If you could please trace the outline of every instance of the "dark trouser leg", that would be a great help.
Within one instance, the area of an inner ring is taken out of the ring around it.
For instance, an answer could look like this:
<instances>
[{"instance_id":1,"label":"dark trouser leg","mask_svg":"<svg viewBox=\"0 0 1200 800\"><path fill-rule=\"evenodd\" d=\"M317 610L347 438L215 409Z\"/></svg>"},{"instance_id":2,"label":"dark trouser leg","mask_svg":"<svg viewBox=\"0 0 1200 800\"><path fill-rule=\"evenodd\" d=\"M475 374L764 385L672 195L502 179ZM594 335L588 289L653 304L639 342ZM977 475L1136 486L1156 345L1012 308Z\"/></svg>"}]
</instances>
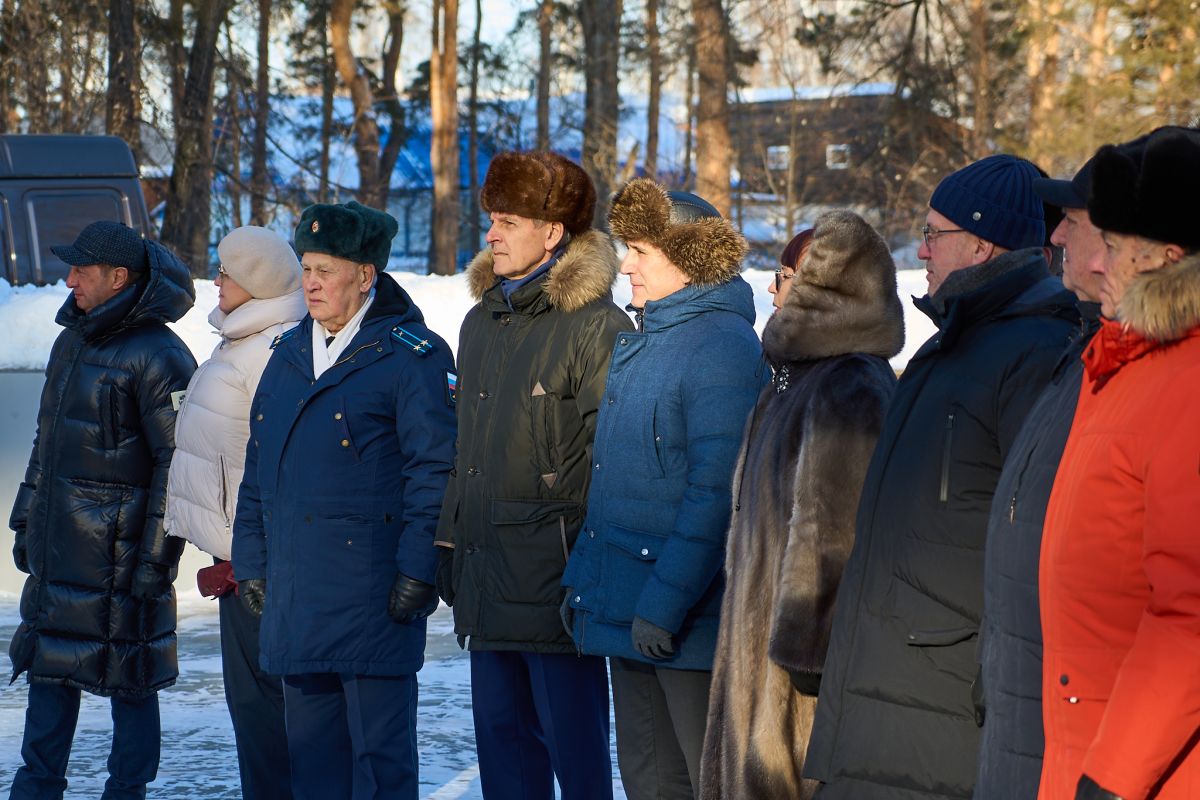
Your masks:
<instances>
[{"instance_id":1,"label":"dark trouser leg","mask_svg":"<svg viewBox=\"0 0 1200 800\"><path fill-rule=\"evenodd\" d=\"M628 800L693 800L694 792L686 758L678 742L667 701L654 667L634 660L613 657L610 661L619 770Z\"/></svg>"},{"instance_id":2,"label":"dark trouser leg","mask_svg":"<svg viewBox=\"0 0 1200 800\"><path fill-rule=\"evenodd\" d=\"M416 742L416 717L418 688L416 675L382 677L342 675L342 681L346 699L348 723L354 758L354 775L353 800L418 800L418 758Z\"/></svg>"},{"instance_id":3,"label":"dark trouser leg","mask_svg":"<svg viewBox=\"0 0 1200 800\"><path fill-rule=\"evenodd\" d=\"M285 703L285 721L291 770L293 795L299 800L326 800L351 798L353 789L353 764L351 740L347 720L346 704L341 679L333 674L287 675L283 680Z\"/></svg>"},{"instance_id":4,"label":"dark trouser leg","mask_svg":"<svg viewBox=\"0 0 1200 800\"><path fill-rule=\"evenodd\" d=\"M284 724L284 704L281 678L264 674L259 666L259 618L250 613L235 594L231 593L219 599L222 665L226 699L233 725L238 759L243 800L292 800L286 730Z\"/></svg>"},{"instance_id":5,"label":"dark trouser leg","mask_svg":"<svg viewBox=\"0 0 1200 800\"><path fill-rule=\"evenodd\" d=\"M160 759L161 734L158 693L156 692L146 697L137 699L111 698L111 711L113 723L113 742L108 764L109 775L101 800L140 800L146 797L146 785L155 779Z\"/></svg>"},{"instance_id":6,"label":"dark trouser leg","mask_svg":"<svg viewBox=\"0 0 1200 800\"><path fill-rule=\"evenodd\" d=\"M472 701L475 735L483 796L489 800L551 800L553 796L553 770L533 701L526 664L518 652L471 652Z\"/></svg>"},{"instance_id":7,"label":"dark trouser leg","mask_svg":"<svg viewBox=\"0 0 1200 800\"><path fill-rule=\"evenodd\" d=\"M65 776L80 706L80 690L57 685L30 681L25 726L21 750L24 763L15 773L9 800L60 800L67 785Z\"/></svg>"},{"instance_id":8,"label":"dark trouser leg","mask_svg":"<svg viewBox=\"0 0 1200 800\"><path fill-rule=\"evenodd\" d=\"M527 666L533 700L553 768L561 789L562 800L612 800L612 768L609 750L609 713L607 672L604 658L569 654L544 654L522 653Z\"/></svg>"},{"instance_id":9,"label":"dark trouser leg","mask_svg":"<svg viewBox=\"0 0 1200 800\"><path fill-rule=\"evenodd\" d=\"M666 702L676 740L685 760L693 794L699 796L700 767L706 728L708 703L712 676L711 671L678 670L656 667L656 674Z\"/></svg>"}]
</instances>

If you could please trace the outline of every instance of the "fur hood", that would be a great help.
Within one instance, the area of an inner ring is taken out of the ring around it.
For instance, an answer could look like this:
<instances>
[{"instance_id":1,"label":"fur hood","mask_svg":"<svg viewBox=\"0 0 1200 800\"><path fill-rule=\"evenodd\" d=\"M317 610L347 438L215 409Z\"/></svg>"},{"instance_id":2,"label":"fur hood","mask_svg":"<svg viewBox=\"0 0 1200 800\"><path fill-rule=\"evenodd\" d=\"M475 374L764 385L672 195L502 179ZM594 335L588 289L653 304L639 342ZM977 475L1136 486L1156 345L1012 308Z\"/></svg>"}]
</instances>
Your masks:
<instances>
[{"instance_id":1,"label":"fur hood","mask_svg":"<svg viewBox=\"0 0 1200 800\"><path fill-rule=\"evenodd\" d=\"M1190 330L1200 324L1200 251L1186 256L1178 263L1139 275L1132 283L1120 303L1118 314L1120 320L1148 339L1166 343L1181 339Z\"/></svg>"},{"instance_id":2,"label":"fur hood","mask_svg":"<svg viewBox=\"0 0 1200 800\"><path fill-rule=\"evenodd\" d=\"M565 312L576 311L594 301L608 296L617 277L619 264L612 242L606 234L595 230L588 230L572 238L561 257L551 268L542 288L553 307ZM493 273L494 257L490 247L479 252L467 267L468 280L471 294L476 302L481 301L485 293L498 283L498 277Z\"/></svg>"},{"instance_id":3,"label":"fur hood","mask_svg":"<svg viewBox=\"0 0 1200 800\"><path fill-rule=\"evenodd\" d=\"M674 212L672 198L662 186L651 180L642 178L631 181L614 196L609 216L609 223L614 237L626 243L635 241L648 243L659 249L689 278L692 285L704 286L725 283L740 273L748 248L746 241L727 219L717 216L694 217Z\"/></svg>"},{"instance_id":4,"label":"fur hood","mask_svg":"<svg viewBox=\"0 0 1200 800\"><path fill-rule=\"evenodd\" d=\"M900 351L904 342L903 312L897 289L895 265L886 245L878 233L859 216L849 211L840 210L827 213L818 219L810 248L801 264L783 305L767 322L763 335L764 350L771 363L780 364L858 352L890 358Z\"/></svg>"}]
</instances>

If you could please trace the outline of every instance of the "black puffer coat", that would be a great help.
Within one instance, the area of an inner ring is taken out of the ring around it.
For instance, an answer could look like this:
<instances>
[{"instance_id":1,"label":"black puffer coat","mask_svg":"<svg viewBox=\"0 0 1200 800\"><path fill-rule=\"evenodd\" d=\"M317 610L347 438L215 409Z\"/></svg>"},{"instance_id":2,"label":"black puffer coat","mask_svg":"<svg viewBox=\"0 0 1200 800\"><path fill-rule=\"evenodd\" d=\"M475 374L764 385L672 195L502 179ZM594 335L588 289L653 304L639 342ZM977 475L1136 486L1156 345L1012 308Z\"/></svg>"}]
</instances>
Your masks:
<instances>
[{"instance_id":1,"label":"black puffer coat","mask_svg":"<svg viewBox=\"0 0 1200 800\"><path fill-rule=\"evenodd\" d=\"M981 800L1036 797L1041 776L1044 741L1042 714L1042 638L1039 599L1039 565L1043 527L1049 498L1075 414L1083 373L1082 351L1099 326L1097 307L1084 308L1086 319L1061 358L1052 381L1033 406L1007 458L996 489L988 527L984 579L984 617L980 642L981 678L986 716L979 753L979 768L974 797Z\"/></svg>"},{"instance_id":2,"label":"black puffer coat","mask_svg":"<svg viewBox=\"0 0 1200 800\"><path fill-rule=\"evenodd\" d=\"M146 285L130 287L84 316L70 297L56 318L66 328L56 340L47 367L33 451L9 523L26 544L30 570L20 601L21 621L9 648L15 677L27 669L31 680L64 684L102 695L139 697L173 684L177 675L174 590L154 600L137 601L128 593L133 572L140 560L175 568L185 540L166 537L163 527L167 480L174 444L175 413L171 394L185 389L197 363L183 342L164 324L179 319L194 304L194 289L187 268L162 246L148 242L151 267Z\"/></svg>"},{"instance_id":3,"label":"black puffer coat","mask_svg":"<svg viewBox=\"0 0 1200 800\"><path fill-rule=\"evenodd\" d=\"M590 479L592 442L614 341L619 332L632 329L631 319L610 300L618 264L610 239L591 230L573 239L546 277L516 289L508 306L494 272L491 250L483 251L468 268L468 277L478 304L468 312L462 327L458 355L458 447L455 472L446 491L437 537L439 544L454 546L453 579L455 630L470 649L573 653L576 648L563 629L558 610L563 594L560 579L581 527Z\"/></svg>"},{"instance_id":4,"label":"black puffer coat","mask_svg":"<svg viewBox=\"0 0 1200 800\"><path fill-rule=\"evenodd\" d=\"M970 798L974 786L979 736L970 689L977 670L976 640L982 611L983 553L992 496L1005 458L1028 411L1048 381L1078 319L1075 298L1049 275L1040 248L1006 253L982 265L950 274L935 298L916 301L940 329L912 358L900 381L866 478L858 513L855 544L841 584L805 774L826 783L819 795L827 800Z\"/></svg>"}]
</instances>

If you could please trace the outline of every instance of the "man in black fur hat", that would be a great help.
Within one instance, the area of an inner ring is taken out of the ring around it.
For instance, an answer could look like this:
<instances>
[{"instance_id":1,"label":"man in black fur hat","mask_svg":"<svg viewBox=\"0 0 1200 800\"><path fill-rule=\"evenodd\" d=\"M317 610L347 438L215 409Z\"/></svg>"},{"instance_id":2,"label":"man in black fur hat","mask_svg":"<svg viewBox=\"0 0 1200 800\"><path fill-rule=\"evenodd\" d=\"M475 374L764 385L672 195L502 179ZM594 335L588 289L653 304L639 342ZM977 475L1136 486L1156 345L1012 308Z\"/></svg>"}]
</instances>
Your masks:
<instances>
[{"instance_id":1,"label":"man in black fur hat","mask_svg":"<svg viewBox=\"0 0 1200 800\"><path fill-rule=\"evenodd\" d=\"M483 794L486 798L553 798L556 777L565 800L608 800L612 796L607 675L603 658L579 655L559 616L562 573L580 530L591 473L590 453L612 348L618 332L632 328L629 317L613 304L610 291L617 274L617 258L607 235L590 228L597 195L590 179L579 165L550 152L507 152L492 160L481 193L481 205L491 218L487 246L466 269L476 303L463 322L459 347L458 454L437 534L443 552L438 586L443 599L454 607L455 629L471 656L473 712Z\"/></svg>"}]
</instances>

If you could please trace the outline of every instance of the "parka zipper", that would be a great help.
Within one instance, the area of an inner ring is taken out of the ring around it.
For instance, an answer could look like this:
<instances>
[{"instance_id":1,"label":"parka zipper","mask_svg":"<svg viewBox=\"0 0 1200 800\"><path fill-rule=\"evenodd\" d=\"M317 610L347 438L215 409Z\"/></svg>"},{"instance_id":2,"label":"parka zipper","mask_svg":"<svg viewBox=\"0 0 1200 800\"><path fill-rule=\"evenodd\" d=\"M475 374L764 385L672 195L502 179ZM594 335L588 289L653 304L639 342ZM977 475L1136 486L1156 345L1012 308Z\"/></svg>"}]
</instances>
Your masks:
<instances>
[{"instance_id":1,"label":"parka zipper","mask_svg":"<svg viewBox=\"0 0 1200 800\"><path fill-rule=\"evenodd\" d=\"M1017 494L1015 490L1010 502L1008 518L1010 524L1015 523L1015 515L1017 500Z\"/></svg>"},{"instance_id":2,"label":"parka zipper","mask_svg":"<svg viewBox=\"0 0 1200 800\"><path fill-rule=\"evenodd\" d=\"M218 463L221 488L220 493L220 502L225 525L226 533L231 535L231 520L228 508L228 485L227 472L224 454L218 454Z\"/></svg>"},{"instance_id":3,"label":"parka zipper","mask_svg":"<svg viewBox=\"0 0 1200 800\"><path fill-rule=\"evenodd\" d=\"M940 483L939 502L944 504L948 502L951 457L952 453L952 445L955 417L955 413L951 412L947 417Z\"/></svg>"},{"instance_id":4,"label":"parka zipper","mask_svg":"<svg viewBox=\"0 0 1200 800\"><path fill-rule=\"evenodd\" d=\"M565 517L561 515L558 517L560 537L564 558L564 563L569 562L570 555L565 532Z\"/></svg>"}]
</instances>

